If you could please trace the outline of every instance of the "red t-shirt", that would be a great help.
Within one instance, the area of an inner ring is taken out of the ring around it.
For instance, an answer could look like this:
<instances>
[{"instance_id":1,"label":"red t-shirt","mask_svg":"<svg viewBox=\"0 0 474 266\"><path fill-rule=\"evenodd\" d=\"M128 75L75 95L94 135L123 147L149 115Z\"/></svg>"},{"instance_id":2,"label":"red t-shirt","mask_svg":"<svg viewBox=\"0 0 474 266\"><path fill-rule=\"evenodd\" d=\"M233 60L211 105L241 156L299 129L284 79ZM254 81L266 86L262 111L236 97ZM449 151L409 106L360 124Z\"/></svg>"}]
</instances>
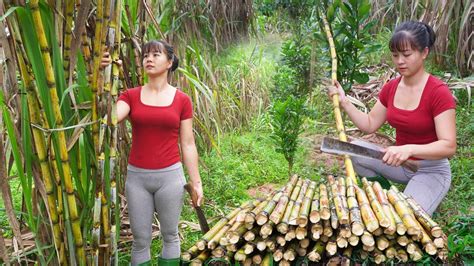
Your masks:
<instances>
[{"instance_id":1,"label":"red t-shirt","mask_svg":"<svg viewBox=\"0 0 474 266\"><path fill-rule=\"evenodd\" d=\"M379 95L379 100L387 109L387 120L390 125L396 129L396 145L415 144L427 144L438 140L435 127L434 119L436 116L449 109L454 109L456 105L455 101L448 87L445 83L434 76L430 75L421 96L420 102L417 108L413 110L406 110L400 109L394 106L394 96L401 78L401 76L388 82L382 89Z\"/></svg>"},{"instance_id":2,"label":"red t-shirt","mask_svg":"<svg viewBox=\"0 0 474 266\"><path fill-rule=\"evenodd\" d=\"M191 101L188 95L178 89L170 106L152 106L144 104L140 98L142 87L136 87L125 91L120 95L119 100L123 101L130 106L130 111L129 115L132 126L132 145L128 163L139 168L150 169L161 169L172 165L180 161L180 156L178 144L179 131L181 120L192 118L193 114L192 105Z\"/></svg>"}]
</instances>

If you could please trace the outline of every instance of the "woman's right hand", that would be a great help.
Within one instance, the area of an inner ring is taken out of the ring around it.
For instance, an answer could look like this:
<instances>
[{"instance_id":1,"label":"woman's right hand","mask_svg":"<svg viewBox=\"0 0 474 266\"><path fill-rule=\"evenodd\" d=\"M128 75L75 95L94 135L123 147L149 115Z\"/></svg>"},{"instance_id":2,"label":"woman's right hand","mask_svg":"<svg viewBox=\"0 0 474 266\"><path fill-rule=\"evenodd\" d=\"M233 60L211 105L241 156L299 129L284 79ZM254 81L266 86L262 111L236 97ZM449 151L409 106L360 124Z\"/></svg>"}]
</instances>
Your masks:
<instances>
[{"instance_id":1,"label":"woman's right hand","mask_svg":"<svg viewBox=\"0 0 474 266\"><path fill-rule=\"evenodd\" d=\"M342 87L338 81L337 80L333 82L333 84L328 86L328 94L332 100L333 95L338 94L339 96L339 102L342 106L343 105L348 102L348 100L345 95L345 93Z\"/></svg>"}]
</instances>

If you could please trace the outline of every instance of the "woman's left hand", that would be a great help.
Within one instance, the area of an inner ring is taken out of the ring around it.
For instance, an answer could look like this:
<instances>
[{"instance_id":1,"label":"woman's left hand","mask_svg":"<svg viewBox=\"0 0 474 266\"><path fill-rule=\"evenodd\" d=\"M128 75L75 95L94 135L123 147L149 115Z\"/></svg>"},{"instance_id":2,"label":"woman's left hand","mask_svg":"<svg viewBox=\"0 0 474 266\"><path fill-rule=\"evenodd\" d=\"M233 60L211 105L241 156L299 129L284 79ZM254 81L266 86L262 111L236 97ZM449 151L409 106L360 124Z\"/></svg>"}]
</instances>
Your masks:
<instances>
[{"instance_id":1,"label":"woman's left hand","mask_svg":"<svg viewBox=\"0 0 474 266\"><path fill-rule=\"evenodd\" d=\"M399 166L404 162L409 159L412 155L412 151L410 147L407 145L403 145L401 146L391 146L384 149L383 148L383 152L385 152L385 154L383 158L383 162L391 166Z\"/></svg>"},{"instance_id":2,"label":"woman's left hand","mask_svg":"<svg viewBox=\"0 0 474 266\"><path fill-rule=\"evenodd\" d=\"M194 190L197 196L197 200L196 203L193 202L193 206L195 203L197 206L201 206L201 205L203 201L203 191L202 184L199 180L199 182L191 182L192 187L193 185L193 190Z\"/></svg>"}]
</instances>

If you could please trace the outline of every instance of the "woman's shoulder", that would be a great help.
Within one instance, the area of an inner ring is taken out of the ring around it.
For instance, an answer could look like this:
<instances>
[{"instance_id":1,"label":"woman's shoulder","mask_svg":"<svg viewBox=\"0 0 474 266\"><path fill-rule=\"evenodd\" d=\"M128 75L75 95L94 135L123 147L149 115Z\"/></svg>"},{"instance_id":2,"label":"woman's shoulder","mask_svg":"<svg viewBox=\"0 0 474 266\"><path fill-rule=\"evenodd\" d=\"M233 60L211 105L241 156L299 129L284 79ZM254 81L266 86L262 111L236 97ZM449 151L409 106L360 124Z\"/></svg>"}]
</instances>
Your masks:
<instances>
[{"instance_id":1,"label":"woman's shoulder","mask_svg":"<svg viewBox=\"0 0 474 266\"><path fill-rule=\"evenodd\" d=\"M184 92L179 88L176 88L176 98L182 101L185 100L190 100L190 96Z\"/></svg>"},{"instance_id":2,"label":"woman's shoulder","mask_svg":"<svg viewBox=\"0 0 474 266\"><path fill-rule=\"evenodd\" d=\"M428 84L431 88L432 87L436 88L441 86L442 87L448 88L447 84L442 80L438 77L432 74L431 73L428 80Z\"/></svg>"}]
</instances>

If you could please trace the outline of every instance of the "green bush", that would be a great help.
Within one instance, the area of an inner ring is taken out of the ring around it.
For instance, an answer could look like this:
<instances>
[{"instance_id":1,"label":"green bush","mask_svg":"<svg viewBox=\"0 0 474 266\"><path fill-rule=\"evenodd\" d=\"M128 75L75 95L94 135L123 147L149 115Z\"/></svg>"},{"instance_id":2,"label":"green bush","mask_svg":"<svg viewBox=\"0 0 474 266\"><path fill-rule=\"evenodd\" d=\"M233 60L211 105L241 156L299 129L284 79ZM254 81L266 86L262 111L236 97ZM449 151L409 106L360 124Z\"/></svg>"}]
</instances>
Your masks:
<instances>
[{"instance_id":1,"label":"green bush","mask_svg":"<svg viewBox=\"0 0 474 266\"><path fill-rule=\"evenodd\" d=\"M298 144L298 138L302 130L302 126L305 116L305 99L301 98L297 98L293 96L289 96L286 100L276 100L270 110L272 119L271 123L273 130L272 138L275 142L277 146L276 151L283 154L288 163L288 171L291 175L294 162L295 154Z\"/></svg>"}]
</instances>

